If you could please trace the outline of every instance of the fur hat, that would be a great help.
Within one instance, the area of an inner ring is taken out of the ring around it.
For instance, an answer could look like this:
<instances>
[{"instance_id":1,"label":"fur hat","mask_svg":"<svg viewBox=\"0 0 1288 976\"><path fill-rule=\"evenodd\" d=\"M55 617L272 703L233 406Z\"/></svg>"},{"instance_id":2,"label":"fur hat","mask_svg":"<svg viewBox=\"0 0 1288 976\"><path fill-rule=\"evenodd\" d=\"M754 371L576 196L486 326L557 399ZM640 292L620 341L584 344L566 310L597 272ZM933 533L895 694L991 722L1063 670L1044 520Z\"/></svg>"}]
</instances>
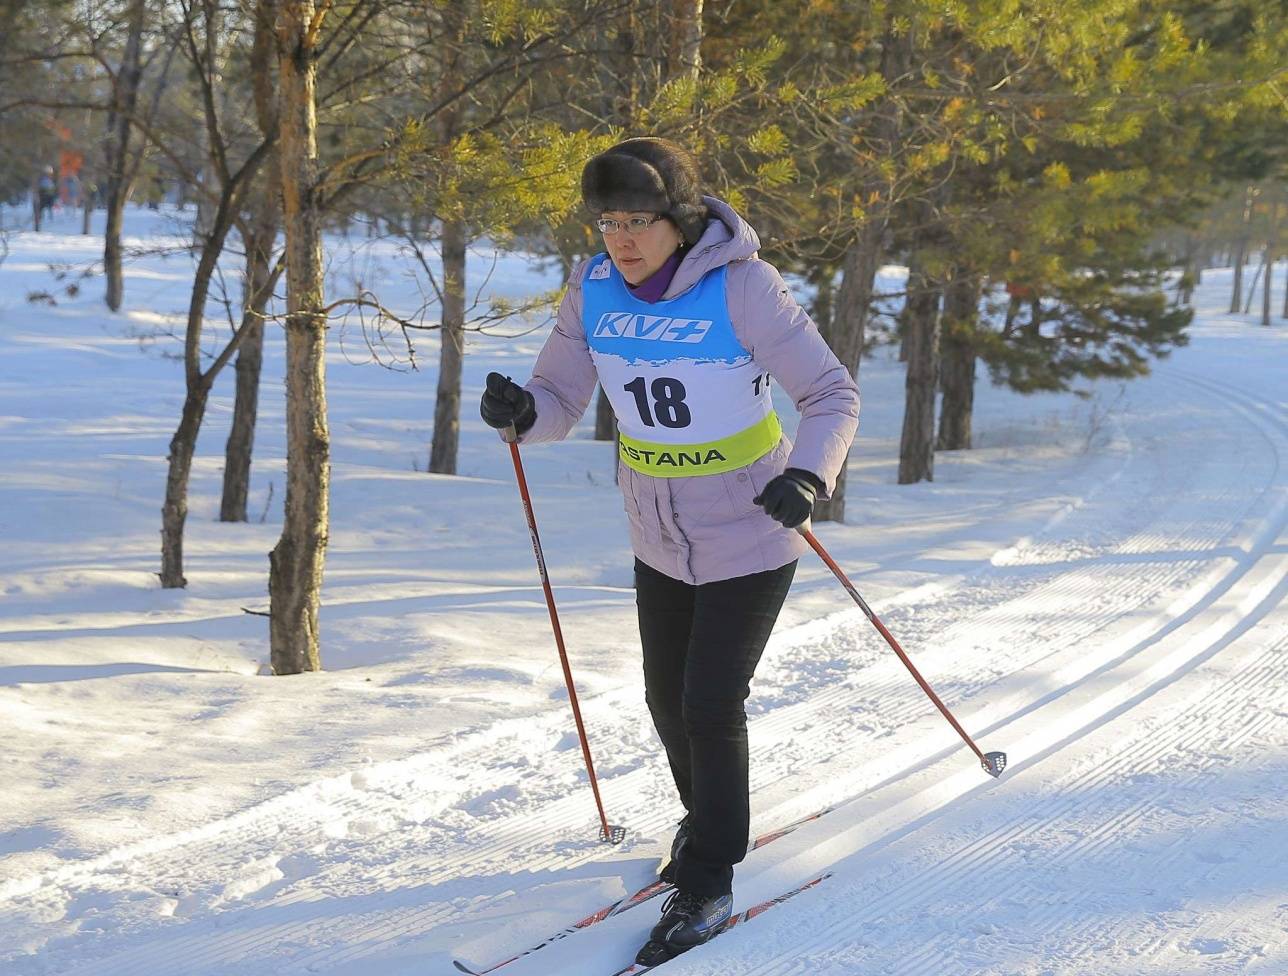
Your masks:
<instances>
[{"instance_id":1,"label":"fur hat","mask_svg":"<svg viewBox=\"0 0 1288 976\"><path fill-rule=\"evenodd\" d=\"M705 229L708 213L700 193L698 167L692 154L674 142L662 138L643 137L626 140L591 158L583 169L581 186L584 204L595 216L610 210L655 212L665 215L680 229L687 243L691 245L697 242Z\"/></svg>"}]
</instances>

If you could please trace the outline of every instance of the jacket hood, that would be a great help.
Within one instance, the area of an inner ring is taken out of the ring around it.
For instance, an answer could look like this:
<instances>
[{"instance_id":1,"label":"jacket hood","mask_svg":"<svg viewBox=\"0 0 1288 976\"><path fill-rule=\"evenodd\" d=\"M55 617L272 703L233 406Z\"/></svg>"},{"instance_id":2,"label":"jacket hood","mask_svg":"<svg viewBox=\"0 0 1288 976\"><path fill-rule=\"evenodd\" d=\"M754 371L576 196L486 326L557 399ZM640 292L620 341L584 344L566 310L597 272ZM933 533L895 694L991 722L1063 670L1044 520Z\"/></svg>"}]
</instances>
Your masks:
<instances>
[{"instance_id":1,"label":"jacket hood","mask_svg":"<svg viewBox=\"0 0 1288 976\"><path fill-rule=\"evenodd\" d=\"M761 242L755 231L728 203L711 196L702 196L708 210L708 221L700 238L685 255L663 297L667 299L680 295L692 287L707 273L732 262L756 257Z\"/></svg>"}]
</instances>

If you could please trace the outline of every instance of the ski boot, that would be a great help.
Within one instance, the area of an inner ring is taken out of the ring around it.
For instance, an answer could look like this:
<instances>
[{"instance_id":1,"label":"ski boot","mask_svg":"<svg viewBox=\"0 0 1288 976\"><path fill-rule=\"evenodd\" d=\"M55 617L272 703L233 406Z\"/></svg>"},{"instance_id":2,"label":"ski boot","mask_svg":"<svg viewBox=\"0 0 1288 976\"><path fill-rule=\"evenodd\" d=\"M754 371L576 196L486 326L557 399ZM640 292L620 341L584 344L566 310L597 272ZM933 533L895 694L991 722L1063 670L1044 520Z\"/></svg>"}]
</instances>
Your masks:
<instances>
[{"instance_id":1,"label":"ski boot","mask_svg":"<svg viewBox=\"0 0 1288 976\"><path fill-rule=\"evenodd\" d=\"M662 917L650 934L650 938L637 954L636 963L640 965L655 966L709 940L728 922L732 913L732 894L710 897L692 894L678 889L668 897L662 908Z\"/></svg>"}]
</instances>

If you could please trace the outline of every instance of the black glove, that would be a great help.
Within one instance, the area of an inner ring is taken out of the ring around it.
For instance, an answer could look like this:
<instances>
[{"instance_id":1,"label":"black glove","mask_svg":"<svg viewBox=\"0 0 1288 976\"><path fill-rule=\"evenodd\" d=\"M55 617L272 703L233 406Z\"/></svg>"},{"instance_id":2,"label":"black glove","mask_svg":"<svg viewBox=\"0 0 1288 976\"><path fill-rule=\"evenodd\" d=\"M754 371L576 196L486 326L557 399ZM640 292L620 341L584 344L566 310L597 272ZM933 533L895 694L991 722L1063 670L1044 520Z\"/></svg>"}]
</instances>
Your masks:
<instances>
[{"instance_id":1,"label":"black glove","mask_svg":"<svg viewBox=\"0 0 1288 976\"><path fill-rule=\"evenodd\" d=\"M824 485L815 475L802 469L789 468L769 482L761 493L752 500L762 506L767 514L788 528L794 528L802 524L809 518L816 497L823 489Z\"/></svg>"},{"instance_id":2,"label":"black glove","mask_svg":"<svg viewBox=\"0 0 1288 976\"><path fill-rule=\"evenodd\" d=\"M480 411L483 420L491 427L501 429L513 424L518 434L522 434L532 427L536 419L535 401L532 395L510 379L497 372L492 372L487 375L485 391L481 398Z\"/></svg>"}]
</instances>

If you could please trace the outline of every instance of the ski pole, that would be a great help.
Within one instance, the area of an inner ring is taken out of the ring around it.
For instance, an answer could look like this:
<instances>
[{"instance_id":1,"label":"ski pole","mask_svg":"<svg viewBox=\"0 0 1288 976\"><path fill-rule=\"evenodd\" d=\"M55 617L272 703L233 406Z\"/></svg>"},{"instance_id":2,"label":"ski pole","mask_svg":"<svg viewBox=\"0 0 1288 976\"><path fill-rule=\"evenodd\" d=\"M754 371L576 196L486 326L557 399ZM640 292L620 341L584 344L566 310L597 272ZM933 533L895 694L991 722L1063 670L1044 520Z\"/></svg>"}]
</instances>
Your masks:
<instances>
[{"instance_id":1,"label":"ski pole","mask_svg":"<svg viewBox=\"0 0 1288 976\"><path fill-rule=\"evenodd\" d=\"M843 586L894 651L923 690L965 742L979 758L982 768L993 777L999 777L1007 764L1006 754L998 750L984 754L958 722L918 671L896 640L867 604L840 568L825 550L813 534L808 521L796 527L803 537L831 570Z\"/></svg>"},{"instance_id":2,"label":"ski pole","mask_svg":"<svg viewBox=\"0 0 1288 976\"><path fill-rule=\"evenodd\" d=\"M604 810L562 634L540 542L533 508L520 457L517 441L518 434L512 423L502 431L502 436L509 446L532 543L541 579L553 631L559 654L584 759L601 822L601 841L616 844L624 839L626 828L609 824Z\"/></svg>"}]
</instances>

